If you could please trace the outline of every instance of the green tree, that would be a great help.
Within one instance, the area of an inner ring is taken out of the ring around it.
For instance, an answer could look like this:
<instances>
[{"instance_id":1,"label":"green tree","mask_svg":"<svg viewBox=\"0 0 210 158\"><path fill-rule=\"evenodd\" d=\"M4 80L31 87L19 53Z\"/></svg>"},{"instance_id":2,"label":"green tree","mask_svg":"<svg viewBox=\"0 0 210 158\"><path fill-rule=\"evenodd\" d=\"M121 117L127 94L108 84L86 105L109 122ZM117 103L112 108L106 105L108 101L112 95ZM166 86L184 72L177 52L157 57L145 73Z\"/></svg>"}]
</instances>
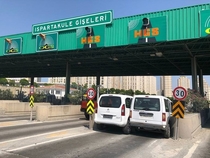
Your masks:
<instances>
[{"instance_id":1,"label":"green tree","mask_svg":"<svg viewBox=\"0 0 210 158\"><path fill-rule=\"evenodd\" d=\"M111 94L117 93L116 92L115 88L110 88L109 91L110 95Z\"/></svg>"},{"instance_id":2,"label":"green tree","mask_svg":"<svg viewBox=\"0 0 210 158\"><path fill-rule=\"evenodd\" d=\"M39 87L39 86L35 81L34 83L34 87Z\"/></svg>"},{"instance_id":3,"label":"green tree","mask_svg":"<svg viewBox=\"0 0 210 158\"><path fill-rule=\"evenodd\" d=\"M68 96L69 99L71 104L75 105L79 105L81 101L81 95L79 91L75 91L70 94Z\"/></svg>"},{"instance_id":4,"label":"green tree","mask_svg":"<svg viewBox=\"0 0 210 158\"><path fill-rule=\"evenodd\" d=\"M14 99L14 96L10 90L11 89L1 90L0 88L0 100L10 100Z\"/></svg>"},{"instance_id":5,"label":"green tree","mask_svg":"<svg viewBox=\"0 0 210 158\"><path fill-rule=\"evenodd\" d=\"M135 95L141 95L143 93L141 91L137 90L135 91Z\"/></svg>"},{"instance_id":6,"label":"green tree","mask_svg":"<svg viewBox=\"0 0 210 158\"><path fill-rule=\"evenodd\" d=\"M73 88L77 89L77 84L74 82L73 81L70 87Z\"/></svg>"},{"instance_id":7,"label":"green tree","mask_svg":"<svg viewBox=\"0 0 210 158\"><path fill-rule=\"evenodd\" d=\"M125 94L128 95L133 96L134 95L134 91L131 89L127 90L126 89Z\"/></svg>"},{"instance_id":8,"label":"green tree","mask_svg":"<svg viewBox=\"0 0 210 158\"><path fill-rule=\"evenodd\" d=\"M115 89L115 93L118 94L120 94L120 89Z\"/></svg>"},{"instance_id":9,"label":"green tree","mask_svg":"<svg viewBox=\"0 0 210 158\"><path fill-rule=\"evenodd\" d=\"M13 80L9 80L9 86L15 86L15 81Z\"/></svg>"},{"instance_id":10,"label":"green tree","mask_svg":"<svg viewBox=\"0 0 210 158\"><path fill-rule=\"evenodd\" d=\"M29 81L25 79L21 79L19 83L23 86L25 86L29 85Z\"/></svg>"},{"instance_id":11,"label":"green tree","mask_svg":"<svg viewBox=\"0 0 210 158\"><path fill-rule=\"evenodd\" d=\"M8 84L8 80L5 78L0 78L0 83L1 85L5 85Z\"/></svg>"}]
</instances>

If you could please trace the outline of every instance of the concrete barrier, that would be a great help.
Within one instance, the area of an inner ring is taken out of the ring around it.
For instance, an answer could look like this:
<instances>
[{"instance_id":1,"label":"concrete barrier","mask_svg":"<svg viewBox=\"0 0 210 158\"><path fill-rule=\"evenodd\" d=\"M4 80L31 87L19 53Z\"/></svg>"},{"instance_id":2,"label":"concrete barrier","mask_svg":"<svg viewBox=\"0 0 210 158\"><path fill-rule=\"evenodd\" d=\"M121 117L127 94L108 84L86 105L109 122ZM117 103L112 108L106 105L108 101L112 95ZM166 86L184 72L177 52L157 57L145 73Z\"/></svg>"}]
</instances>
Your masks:
<instances>
[{"instance_id":1,"label":"concrete barrier","mask_svg":"<svg viewBox=\"0 0 210 158\"><path fill-rule=\"evenodd\" d=\"M39 121L44 121L55 120L59 120L68 119L70 116L75 115L82 114L84 113L80 112L80 106L78 105L47 105L49 106L44 105L40 105L36 107L36 120Z\"/></svg>"},{"instance_id":2,"label":"concrete barrier","mask_svg":"<svg viewBox=\"0 0 210 158\"><path fill-rule=\"evenodd\" d=\"M182 139L185 139L192 138L195 133L199 131L202 127L201 126L201 118L200 113L187 113L189 114L185 114L184 119L179 119L178 126L178 137Z\"/></svg>"},{"instance_id":3,"label":"concrete barrier","mask_svg":"<svg viewBox=\"0 0 210 158\"><path fill-rule=\"evenodd\" d=\"M25 102L13 101L6 101L2 100L1 102L0 100L0 114L26 114L30 112L31 112L31 107L29 106L29 102ZM34 103L33 112L37 111L36 110L36 107L39 105L50 105L50 103Z\"/></svg>"}]
</instances>

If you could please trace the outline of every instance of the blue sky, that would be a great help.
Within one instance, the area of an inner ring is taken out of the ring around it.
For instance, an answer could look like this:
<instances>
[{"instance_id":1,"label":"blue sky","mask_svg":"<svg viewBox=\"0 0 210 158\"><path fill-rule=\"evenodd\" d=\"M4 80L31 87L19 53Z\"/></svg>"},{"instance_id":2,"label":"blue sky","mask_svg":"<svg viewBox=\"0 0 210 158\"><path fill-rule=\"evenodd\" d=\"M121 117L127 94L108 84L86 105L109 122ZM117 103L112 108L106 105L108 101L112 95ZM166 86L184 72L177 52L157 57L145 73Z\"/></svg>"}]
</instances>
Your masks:
<instances>
[{"instance_id":1,"label":"blue sky","mask_svg":"<svg viewBox=\"0 0 210 158\"><path fill-rule=\"evenodd\" d=\"M173 1L169 0L150 0L148 1L138 0L85 0L27 0L0 0L0 36L22 33L27 32L31 32L31 28L33 24L40 23L57 20L79 16L109 10L113 10L114 14L114 18L116 18L146 13L177 8L195 5L200 4L209 3L209 0L177 0ZM173 77L173 87L176 87L177 77ZM210 76L205 76L206 81L210 84ZM157 81L159 83L159 76Z\"/></svg>"}]
</instances>

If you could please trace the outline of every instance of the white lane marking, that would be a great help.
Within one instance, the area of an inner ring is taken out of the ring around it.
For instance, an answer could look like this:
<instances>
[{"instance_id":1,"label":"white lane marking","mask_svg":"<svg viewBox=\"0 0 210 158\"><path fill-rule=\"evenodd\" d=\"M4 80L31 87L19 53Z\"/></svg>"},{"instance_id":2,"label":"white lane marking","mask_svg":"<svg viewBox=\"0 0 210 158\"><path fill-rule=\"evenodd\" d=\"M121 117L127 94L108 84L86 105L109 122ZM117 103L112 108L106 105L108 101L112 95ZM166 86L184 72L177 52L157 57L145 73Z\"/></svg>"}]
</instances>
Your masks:
<instances>
[{"instance_id":1,"label":"white lane marking","mask_svg":"<svg viewBox=\"0 0 210 158\"><path fill-rule=\"evenodd\" d=\"M157 140L155 140L149 144L148 147L152 146L156 141L157 143Z\"/></svg>"},{"instance_id":2,"label":"white lane marking","mask_svg":"<svg viewBox=\"0 0 210 158\"><path fill-rule=\"evenodd\" d=\"M73 130L78 129L78 130L82 128L80 127L76 127L78 128L73 128L69 129L61 130L50 132L40 134L36 135L34 135L26 137L19 138L6 141L0 142L0 144L2 144L16 141L27 139L41 136L52 134L60 132L63 132Z\"/></svg>"},{"instance_id":3,"label":"white lane marking","mask_svg":"<svg viewBox=\"0 0 210 158\"><path fill-rule=\"evenodd\" d=\"M198 146L201 141L197 141L189 150L187 154L188 155L186 155L182 158L191 158L192 155Z\"/></svg>"},{"instance_id":4,"label":"white lane marking","mask_svg":"<svg viewBox=\"0 0 210 158\"><path fill-rule=\"evenodd\" d=\"M41 145L53 142L65 139L70 138L72 138L85 135L91 134L95 132L96 131L92 131L88 133L76 134L78 135L69 136L61 138L51 140L43 142L33 144L21 147L13 149L7 150L6 151L10 152L24 149L39 145Z\"/></svg>"}]
</instances>

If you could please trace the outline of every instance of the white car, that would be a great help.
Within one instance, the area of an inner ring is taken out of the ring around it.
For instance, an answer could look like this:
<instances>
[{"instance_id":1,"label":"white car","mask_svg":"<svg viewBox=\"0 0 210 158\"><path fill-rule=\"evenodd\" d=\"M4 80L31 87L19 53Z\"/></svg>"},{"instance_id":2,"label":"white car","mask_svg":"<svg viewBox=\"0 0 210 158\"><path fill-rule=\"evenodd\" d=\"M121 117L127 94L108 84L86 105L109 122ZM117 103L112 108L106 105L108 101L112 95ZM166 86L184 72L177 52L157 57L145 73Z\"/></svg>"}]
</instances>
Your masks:
<instances>
[{"instance_id":1,"label":"white car","mask_svg":"<svg viewBox=\"0 0 210 158\"><path fill-rule=\"evenodd\" d=\"M129 134L131 130L130 129L129 123L130 107L131 102L133 98L133 97L128 95L112 94L104 94L99 97L97 105L98 105L96 110L95 111L95 116L94 121L96 125L99 130L108 125L112 125L122 127L124 133Z\"/></svg>"},{"instance_id":2,"label":"white car","mask_svg":"<svg viewBox=\"0 0 210 158\"><path fill-rule=\"evenodd\" d=\"M134 95L134 97L131 106L130 121L130 125L132 129L137 129L154 130L162 132L164 135L164 137L169 138L171 134L171 130L172 106L172 101L169 99L163 96L147 95Z\"/></svg>"}]
</instances>

